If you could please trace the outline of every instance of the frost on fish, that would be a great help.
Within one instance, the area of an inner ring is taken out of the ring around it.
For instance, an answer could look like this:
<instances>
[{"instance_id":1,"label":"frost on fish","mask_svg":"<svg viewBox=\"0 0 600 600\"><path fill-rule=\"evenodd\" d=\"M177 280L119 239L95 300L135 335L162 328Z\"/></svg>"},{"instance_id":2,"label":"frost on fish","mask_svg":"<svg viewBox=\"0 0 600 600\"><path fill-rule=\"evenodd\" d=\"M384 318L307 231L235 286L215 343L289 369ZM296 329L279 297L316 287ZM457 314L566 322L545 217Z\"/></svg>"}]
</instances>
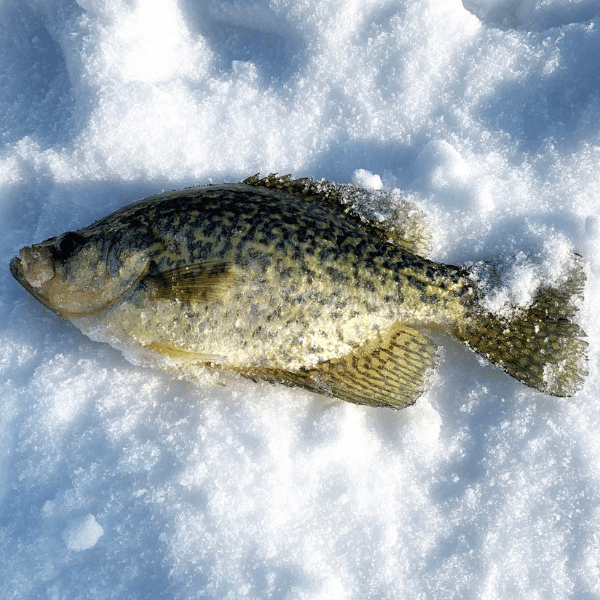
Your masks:
<instances>
[{"instance_id":1,"label":"frost on fish","mask_svg":"<svg viewBox=\"0 0 600 600\"><path fill-rule=\"evenodd\" d=\"M94 339L108 342L122 351L127 358L189 378L206 366L241 374L248 378L295 386L356 403L402 408L413 403L426 387L428 376L437 362L436 346L422 331L432 328L450 332L526 385L556 396L573 395L581 386L587 369L582 329L573 323L574 299L582 294L585 271L577 258L561 285L541 287L530 305L500 312L489 309L488 291L476 276L476 269L435 263L423 257L430 242L423 213L415 206L383 192L368 193L351 186L271 175L265 178L251 177L242 183L199 187L154 196L131 204L85 228L23 249L11 263L11 271L20 283L47 307L70 321Z\"/></svg>"}]
</instances>

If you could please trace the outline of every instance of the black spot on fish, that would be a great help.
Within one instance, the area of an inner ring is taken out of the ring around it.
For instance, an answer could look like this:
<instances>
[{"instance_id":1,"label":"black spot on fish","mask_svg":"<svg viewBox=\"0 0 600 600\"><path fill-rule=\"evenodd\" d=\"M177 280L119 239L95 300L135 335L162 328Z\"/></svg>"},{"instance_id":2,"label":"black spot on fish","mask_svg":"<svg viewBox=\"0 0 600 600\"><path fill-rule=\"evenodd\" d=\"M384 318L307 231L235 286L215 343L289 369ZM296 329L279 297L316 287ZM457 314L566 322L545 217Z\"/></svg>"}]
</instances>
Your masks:
<instances>
[{"instance_id":1,"label":"black spot on fish","mask_svg":"<svg viewBox=\"0 0 600 600\"><path fill-rule=\"evenodd\" d=\"M428 304L436 304L440 301L438 297L434 295L422 294L420 298L423 303Z\"/></svg>"},{"instance_id":2,"label":"black spot on fish","mask_svg":"<svg viewBox=\"0 0 600 600\"><path fill-rule=\"evenodd\" d=\"M409 284L419 290L424 291L427 285L411 276L409 276L405 278Z\"/></svg>"}]
</instances>

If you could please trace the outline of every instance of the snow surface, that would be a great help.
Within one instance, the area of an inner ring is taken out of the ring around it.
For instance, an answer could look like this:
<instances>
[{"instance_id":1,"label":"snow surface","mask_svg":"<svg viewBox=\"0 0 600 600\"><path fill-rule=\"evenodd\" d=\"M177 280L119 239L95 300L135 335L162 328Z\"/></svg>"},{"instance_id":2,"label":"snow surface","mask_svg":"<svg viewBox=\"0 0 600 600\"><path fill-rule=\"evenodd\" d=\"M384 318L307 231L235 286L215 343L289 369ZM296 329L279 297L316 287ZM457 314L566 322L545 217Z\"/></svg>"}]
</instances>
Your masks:
<instances>
[{"instance_id":1,"label":"snow surface","mask_svg":"<svg viewBox=\"0 0 600 600\"><path fill-rule=\"evenodd\" d=\"M597 0L356 0L354 0L6 0L0 4L0 228L0 509L0 597L21 599L262 598L351 599L380 598L597 598L600 594L600 402L598 369L600 246L600 6ZM88 223L137 198L187 185L239 180L256 172L293 173L400 192L428 213L433 234L433 258L454 264L498 257L507 268L508 297L522 299L574 249L587 259L588 283L580 321L590 335L590 372L585 389L574 399L560 400L529 390L443 335L444 360L430 390L412 407L400 412L355 406L304 392L207 373L199 387L129 363L114 349L91 341L37 303L9 276L8 261L22 246Z\"/></svg>"},{"instance_id":2,"label":"snow surface","mask_svg":"<svg viewBox=\"0 0 600 600\"><path fill-rule=\"evenodd\" d=\"M89 514L79 519L74 519L70 521L67 527L62 533L62 537L68 549L71 550L81 551L90 549L95 545L104 532L101 526L98 525L93 515Z\"/></svg>"}]
</instances>

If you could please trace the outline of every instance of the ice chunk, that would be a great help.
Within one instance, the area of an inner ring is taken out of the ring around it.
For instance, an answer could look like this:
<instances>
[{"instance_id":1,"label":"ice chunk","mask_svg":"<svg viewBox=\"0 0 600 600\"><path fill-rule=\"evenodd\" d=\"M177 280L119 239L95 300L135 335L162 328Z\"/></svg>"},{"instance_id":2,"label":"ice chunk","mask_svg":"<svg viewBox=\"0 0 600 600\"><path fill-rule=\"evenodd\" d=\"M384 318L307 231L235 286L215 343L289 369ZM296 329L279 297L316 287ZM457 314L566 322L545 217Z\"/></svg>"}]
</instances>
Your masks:
<instances>
[{"instance_id":1,"label":"ice chunk","mask_svg":"<svg viewBox=\"0 0 600 600\"><path fill-rule=\"evenodd\" d=\"M99 539L104 533L103 529L97 522L92 514L88 514L81 518L70 520L66 528L62 533L62 537L66 545L69 550L80 551L87 550L95 546Z\"/></svg>"},{"instance_id":2,"label":"ice chunk","mask_svg":"<svg viewBox=\"0 0 600 600\"><path fill-rule=\"evenodd\" d=\"M355 186L367 189L374 190L379 190L383 188L383 184L379 175L371 173L369 171L362 169L358 169L353 173L352 182Z\"/></svg>"}]
</instances>

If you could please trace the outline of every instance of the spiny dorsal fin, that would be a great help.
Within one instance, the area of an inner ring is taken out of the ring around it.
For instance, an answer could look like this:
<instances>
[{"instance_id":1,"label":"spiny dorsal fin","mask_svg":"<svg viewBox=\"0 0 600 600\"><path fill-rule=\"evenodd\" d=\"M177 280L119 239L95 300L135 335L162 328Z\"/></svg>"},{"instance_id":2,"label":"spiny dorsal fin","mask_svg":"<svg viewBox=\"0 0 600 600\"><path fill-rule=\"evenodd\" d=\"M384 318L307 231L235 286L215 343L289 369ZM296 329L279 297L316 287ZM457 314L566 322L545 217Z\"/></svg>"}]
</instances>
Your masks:
<instances>
[{"instance_id":1,"label":"spiny dorsal fin","mask_svg":"<svg viewBox=\"0 0 600 600\"><path fill-rule=\"evenodd\" d=\"M244 184L278 190L293 194L300 194L329 208L348 221L361 227L377 240L388 241L410 252L426 256L430 249L430 239L425 216L417 206L388 192L378 192L359 189L351 185L342 185L327 181L316 182L309 178L291 179L290 175L279 176L273 173L261 179L258 173L241 182ZM388 207L387 215L378 214L387 203Z\"/></svg>"},{"instance_id":2,"label":"spiny dorsal fin","mask_svg":"<svg viewBox=\"0 0 600 600\"><path fill-rule=\"evenodd\" d=\"M196 302L209 302L218 299L230 288L236 285L243 278L243 274L232 263L214 261L188 265L151 275L146 276L141 282L148 290L151 299L162 300L176 300L189 303Z\"/></svg>"},{"instance_id":3,"label":"spiny dorsal fin","mask_svg":"<svg viewBox=\"0 0 600 600\"><path fill-rule=\"evenodd\" d=\"M427 376L437 363L436 345L426 337L407 327L397 325L385 335L358 348L352 354L333 360L322 363L311 369L292 371L270 368L234 368L230 369L254 380L263 380L295 387L300 387L324 395L355 403L376 406L385 406L397 409L404 408L414 403L424 390Z\"/></svg>"},{"instance_id":4,"label":"spiny dorsal fin","mask_svg":"<svg viewBox=\"0 0 600 600\"><path fill-rule=\"evenodd\" d=\"M263 178L260 178L258 173L242 181L243 184L250 185L257 187L264 187L270 189L275 189L294 194L311 195L307 193L307 185L310 181L310 178L303 178L292 180L290 174L279 176L276 174L271 174Z\"/></svg>"}]
</instances>

